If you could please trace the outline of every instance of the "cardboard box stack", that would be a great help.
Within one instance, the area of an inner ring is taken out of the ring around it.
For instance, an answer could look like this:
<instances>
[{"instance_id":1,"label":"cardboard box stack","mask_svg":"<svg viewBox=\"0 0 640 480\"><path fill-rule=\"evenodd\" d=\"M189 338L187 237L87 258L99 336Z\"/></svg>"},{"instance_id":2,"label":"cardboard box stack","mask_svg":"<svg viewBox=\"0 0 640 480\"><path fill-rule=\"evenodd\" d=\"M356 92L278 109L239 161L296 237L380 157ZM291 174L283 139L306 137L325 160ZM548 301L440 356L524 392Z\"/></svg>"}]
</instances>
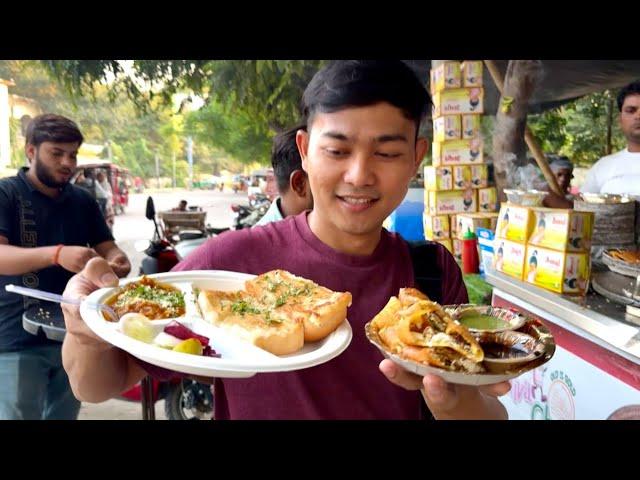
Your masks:
<instances>
[{"instance_id":1,"label":"cardboard box stack","mask_svg":"<svg viewBox=\"0 0 640 480\"><path fill-rule=\"evenodd\" d=\"M494 268L513 277L557 293L572 294L582 294L586 293L590 276L590 250L594 219L592 212L534 207L527 207L504 203L500 210L494 243Z\"/></svg>"},{"instance_id":2,"label":"cardboard box stack","mask_svg":"<svg viewBox=\"0 0 640 480\"><path fill-rule=\"evenodd\" d=\"M473 229L483 227L495 229L496 212L498 207L496 189L490 184L489 167L484 161L482 145L481 118L483 111L483 61L446 61L430 72L431 93L434 105L433 116L433 130L432 165L425 167L425 202L424 225L425 239L441 242L459 259L461 255L460 240L469 227Z\"/></svg>"}]
</instances>

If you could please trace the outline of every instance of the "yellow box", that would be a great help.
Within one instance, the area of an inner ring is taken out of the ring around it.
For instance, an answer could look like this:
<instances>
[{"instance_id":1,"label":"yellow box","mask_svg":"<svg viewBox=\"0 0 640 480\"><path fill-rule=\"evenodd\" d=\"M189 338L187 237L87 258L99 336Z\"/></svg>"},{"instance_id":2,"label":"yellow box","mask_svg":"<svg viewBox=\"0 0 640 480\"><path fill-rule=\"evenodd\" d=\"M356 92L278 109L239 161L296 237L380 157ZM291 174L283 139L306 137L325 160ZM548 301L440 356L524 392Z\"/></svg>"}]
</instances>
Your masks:
<instances>
[{"instance_id":1,"label":"yellow box","mask_svg":"<svg viewBox=\"0 0 640 480\"><path fill-rule=\"evenodd\" d=\"M594 220L594 213L592 212L558 209L542 208L531 208L535 218L533 232L528 240L530 244L561 251L590 252Z\"/></svg>"},{"instance_id":2,"label":"yellow box","mask_svg":"<svg viewBox=\"0 0 640 480\"><path fill-rule=\"evenodd\" d=\"M432 98L433 104L433 117L449 115L472 114L483 114L483 108L484 92L483 88L473 87L475 88L462 88L449 90L445 90L434 93Z\"/></svg>"},{"instance_id":3,"label":"yellow box","mask_svg":"<svg viewBox=\"0 0 640 480\"><path fill-rule=\"evenodd\" d=\"M456 61L445 61L433 70L432 68L432 80L433 82L431 90L436 93L448 89L458 89L462 87L461 68L460 62Z\"/></svg>"},{"instance_id":4,"label":"yellow box","mask_svg":"<svg viewBox=\"0 0 640 480\"><path fill-rule=\"evenodd\" d=\"M583 294L587 291L590 274L590 253L583 253L563 252L531 245L527 245L527 250L524 281L558 293L573 294Z\"/></svg>"},{"instance_id":5,"label":"yellow box","mask_svg":"<svg viewBox=\"0 0 640 480\"><path fill-rule=\"evenodd\" d=\"M440 240L435 240L436 242L441 244L446 247L448 251L453 254L453 250L452 243L451 239L444 239Z\"/></svg>"},{"instance_id":6,"label":"yellow box","mask_svg":"<svg viewBox=\"0 0 640 480\"><path fill-rule=\"evenodd\" d=\"M429 72L429 90L432 97L433 97L434 93L435 82L434 77L434 69L430 69Z\"/></svg>"},{"instance_id":7,"label":"yellow box","mask_svg":"<svg viewBox=\"0 0 640 480\"><path fill-rule=\"evenodd\" d=\"M461 190L469 188L472 186L471 179L471 166L467 165L455 165L451 167L453 172L453 190Z\"/></svg>"},{"instance_id":8,"label":"yellow box","mask_svg":"<svg viewBox=\"0 0 640 480\"><path fill-rule=\"evenodd\" d=\"M425 188L430 191L441 191L452 190L453 186L453 182L452 167L444 166L437 167L433 166L425 166L424 170Z\"/></svg>"},{"instance_id":9,"label":"yellow box","mask_svg":"<svg viewBox=\"0 0 640 480\"><path fill-rule=\"evenodd\" d=\"M449 215L450 227L451 233L451 237L456 237L457 227L457 216L458 215L454 214L453 215Z\"/></svg>"},{"instance_id":10,"label":"yellow box","mask_svg":"<svg viewBox=\"0 0 640 480\"><path fill-rule=\"evenodd\" d=\"M462 138L462 123L460 115L451 115L447 116L436 117L433 121L433 140L436 141L441 142L449 140L457 140Z\"/></svg>"},{"instance_id":11,"label":"yellow box","mask_svg":"<svg viewBox=\"0 0 640 480\"><path fill-rule=\"evenodd\" d=\"M481 116L477 115L462 115L461 126L461 134L463 139L468 139L481 137Z\"/></svg>"},{"instance_id":12,"label":"yellow box","mask_svg":"<svg viewBox=\"0 0 640 480\"><path fill-rule=\"evenodd\" d=\"M461 65L462 87L483 87L483 61L471 61L465 60Z\"/></svg>"},{"instance_id":13,"label":"yellow box","mask_svg":"<svg viewBox=\"0 0 640 480\"><path fill-rule=\"evenodd\" d=\"M483 160L482 140L478 137L473 139L448 141L444 142L433 142L432 158L434 166L462 164L466 165L477 164L482 164Z\"/></svg>"},{"instance_id":14,"label":"yellow box","mask_svg":"<svg viewBox=\"0 0 640 480\"><path fill-rule=\"evenodd\" d=\"M461 260L462 254L462 245L461 241L457 238L452 238L452 240L453 254L456 259Z\"/></svg>"},{"instance_id":15,"label":"yellow box","mask_svg":"<svg viewBox=\"0 0 640 480\"><path fill-rule=\"evenodd\" d=\"M461 239L465 233L469 230L475 233L477 228L485 228L495 230L495 227L498 215L497 213L471 213L467 214L458 214L456 217L456 237Z\"/></svg>"},{"instance_id":16,"label":"yellow box","mask_svg":"<svg viewBox=\"0 0 640 480\"><path fill-rule=\"evenodd\" d=\"M423 214L423 223L425 239L432 240L437 240L450 238L450 220L448 215L431 215Z\"/></svg>"},{"instance_id":17,"label":"yellow box","mask_svg":"<svg viewBox=\"0 0 640 480\"><path fill-rule=\"evenodd\" d=\"M524 267L526 252L526 244L522 243L514 242L508 240L496 238L494 241L494 261L493 265L496 270L522 280L524 272Z\"/></svg>"},{"instance_id":18,"label":"yellow box","mask_svg":"<svg viewBox=\"0 0 640 480\"><path fill-rule=\"evenodd\" d=\"M432 191L428 192L428 198L429 214L434 215L449 214L453 214L477 211L477 207L476 190L468 189L463 191L441 191L443 192Z\"/></svg>"},{"instance_id":19,"label":"yellow box","mask_svg":"<svg viewBox=\"0 0 640 480\"><path fill-rule=\"evenodd\" d=\"M495 187L489 187L487 188L482 188L478 189L478 211L483 212L494 212L498 210L497 191Z\"/></svg>"},{"instance_id":20,"label":"yellow box","mask_svg":"<svg viewBox=\"0 0 640 480\"><path fill-rule=\"evenodd\" d=\"M496 237L516 242L525 243L529 238L534 226L534 216L530 208L509 204L511 203L502 203L500 210L496 230Z\"/></svg>"},{"instance_id":21,"label":"yellow box","mask_svg":"<svg viewBox=\"0 0 640 480\"><path fill-rule=\"evenodd\" d=\"M471 184L473 188L483 188L488 187L489 183L489 174L488 165L484 164L479 165L470 165L471 179Z\"/></svg>"},{"instance_id":22,"label":"yellow box","mask_svg":"<svg viewBox=\"0 0 640 480\"><path fill-rule=\"evenodd\" d=\"M496 212L490 212L492 213L487 212L483 212L484 214L489 216L490 220L490 230L491 230L495 232L497 228L498 217L498 213Z\"/></svg>"}]
</instances>

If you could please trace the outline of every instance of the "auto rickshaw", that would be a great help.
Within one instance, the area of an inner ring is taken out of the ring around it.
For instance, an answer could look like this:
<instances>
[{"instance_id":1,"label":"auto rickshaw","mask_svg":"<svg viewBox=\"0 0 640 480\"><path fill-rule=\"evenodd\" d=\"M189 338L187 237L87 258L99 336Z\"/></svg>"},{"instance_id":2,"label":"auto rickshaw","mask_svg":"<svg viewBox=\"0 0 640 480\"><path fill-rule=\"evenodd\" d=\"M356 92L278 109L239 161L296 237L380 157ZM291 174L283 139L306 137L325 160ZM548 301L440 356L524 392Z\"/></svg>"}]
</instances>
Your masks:
<instances>
[{"instance_id":1,"label":"auto rickshaw","mask_svg":"<svg viewBox=\"0 0 640 480\"><path fill-rule=\"evenodd\" d=\"M84 169L91 169L95 172L102 170L106 175L113 194L112 203L113 210L116 216L123 213L128 205L129 190L132 184L131 176L128 169L107 160L93 160L87 161L79 160L76 171L72 179L73 184Z\"/></svg>"}]
</instances>

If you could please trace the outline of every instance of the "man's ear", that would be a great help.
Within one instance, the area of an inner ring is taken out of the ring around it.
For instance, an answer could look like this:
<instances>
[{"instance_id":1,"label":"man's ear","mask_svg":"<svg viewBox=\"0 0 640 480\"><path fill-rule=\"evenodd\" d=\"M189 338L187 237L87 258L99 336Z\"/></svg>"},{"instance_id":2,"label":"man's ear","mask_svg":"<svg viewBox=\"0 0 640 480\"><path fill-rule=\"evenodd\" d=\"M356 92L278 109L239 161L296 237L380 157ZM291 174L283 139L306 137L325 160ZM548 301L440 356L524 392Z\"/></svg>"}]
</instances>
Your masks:
<instances>
[{"instance_id":1,"label":"man's ear","mask_svg":"<svg viewBox=\"0 0 640 480\"><path fill-rule=\"evenodd\" d=\"M429 143L427 139L423 137L419 137L416 142L415 150L416 154L415 159L414 170L413 174L415 175L417 172L419 167L428 151L429 147Z\"/></svg>"},{"instance_id":2,"label":"man's ear","mask_svg":"<svg viewBox=\"0 0 640 480\"><path fill-rule=\"evenodd\" d=\"M37 148L35 145L31 144L26 144L25 147L25 153L30 163L32 162L35 157L37 152Z\"/></svg>"},{"instance_id":3,"label":"man's ear","mask_svg":"<svg viewBox=\"0 0 640 480\"><path fill-rule=\"evenodd\" d=\"M307 171L307 155L309 143L309 133L306 131L301 129L296 132L296 144L298 148L299 153L301 157L302 167L305 172ZM290 180L291 183L291 177Z\"/></svg>"},{"instance_id":4,"label":"man's ear","mask_svg":"<svg viewBox=\"0 0 640 480\"><path fill-rule=\"evenodd\" d=\"M290 187L299 197L304 198L307 196L308 192L307 186L308 182L307 174L302 170L295 170L290 174L289 185Z\"/></svg>"}]
</instances>

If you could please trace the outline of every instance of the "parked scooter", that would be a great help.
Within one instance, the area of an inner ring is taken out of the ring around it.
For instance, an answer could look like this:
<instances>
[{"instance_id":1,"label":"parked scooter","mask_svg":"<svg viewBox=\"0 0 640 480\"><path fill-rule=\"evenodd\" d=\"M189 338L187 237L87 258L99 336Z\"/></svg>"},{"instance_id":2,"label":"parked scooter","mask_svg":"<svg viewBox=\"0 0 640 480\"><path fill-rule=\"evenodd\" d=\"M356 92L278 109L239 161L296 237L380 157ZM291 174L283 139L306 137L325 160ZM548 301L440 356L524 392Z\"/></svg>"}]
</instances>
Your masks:
<instances>
[{"instance_id":1,"label":"parked scooter","mask_svg":"<svg viewBox=\"0 0 640 480\"><path fill-rule=\"evenodd\" d=\"M262 202L255 207L248 206L246 205L232 204L231 208L235 213L233 224L234 229L238 230L246 228L250 228L255 225L267 212L270 206L270 202L268 200Z\"/></svg>"},{"instance_id":2,"label":"parked scooter","mask_svg":"<svg viewBox=\"0 0 640 480\"><path fill-rule=\"evenodd\" d=\"M263 193L259 192L255 192L248 195L249 206L255 208L265 203L270 203L270 201L267 195Z\"/></svg>"},{"instance_id":3,"label":"parked scooter","mask_svg":"<svg viewBox=\"0 0 640 480\"><path fill-rule=\"evenodd\" d=\"M187 378L161 382L148 377L131 389L121 394L125 399L143 402L143 418L148 419L154 419L154 405L158 400L164 399L165 416L170 420L211 419L213 415L213 397L210 386ZM193 250L203 243L211 235L228 229L219 229L209 228L199 236L191 235L185 235L174 243L163 235L157 223L155 208L152 197L148 197L146 208L146 218L153 221L155 229L153 237L144 251L146 255L142 262L140 269L140 275L167 272Z\"/></svg>"}]
</instances>

